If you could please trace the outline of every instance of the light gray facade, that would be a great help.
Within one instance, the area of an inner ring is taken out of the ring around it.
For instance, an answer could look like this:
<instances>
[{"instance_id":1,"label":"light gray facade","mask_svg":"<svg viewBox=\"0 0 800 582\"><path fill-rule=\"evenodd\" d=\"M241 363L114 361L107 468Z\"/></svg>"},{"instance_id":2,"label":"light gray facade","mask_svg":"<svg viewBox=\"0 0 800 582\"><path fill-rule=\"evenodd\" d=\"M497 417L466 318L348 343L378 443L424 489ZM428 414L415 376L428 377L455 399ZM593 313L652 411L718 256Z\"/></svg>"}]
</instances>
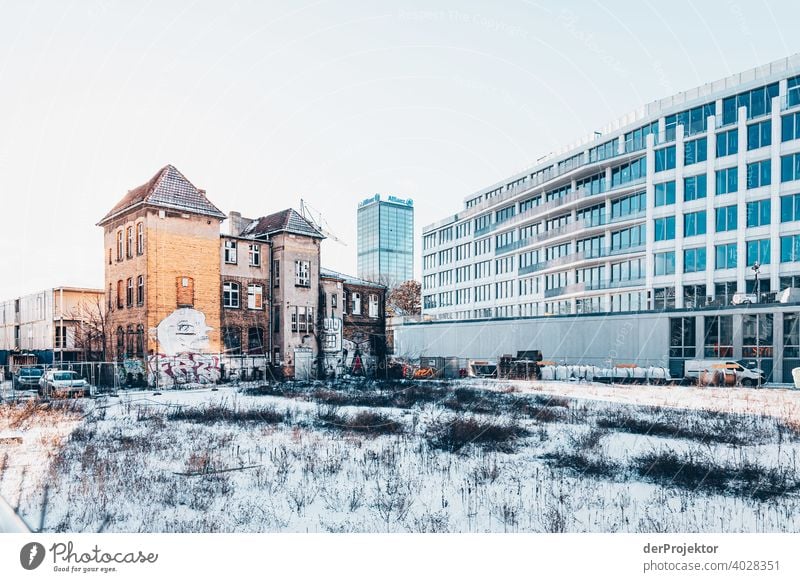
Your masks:
<instances>
[{"instance_id":1,"label":"light gray facade","mask_svg":"<svg viewBox=\"0 0 800 582\"><path fill-rule=\"evenodd\" d=\"M674 376L682 377L684 360L696 358L727 358L749 360L765 371L770 382L792 382L791 369L800 366L800 304L764 304L744 307L731 306L708 309L653 311L619 314L598 314L456 321L449 320L407 321L394 327L395 356L402 357L439 356L490 360L522 350L539 349L545 359L561 363L606 366L620 364L668 367Z\"/></svg>"},{"instance_id":2,"label":"light gray facade","mask_svg":"<svg viewBox=\"0 0 800 582\"><path fill-rule=\"evenodd\" d=\"M760 265L758 291L772 293L788 287L800 287L800 56L796 55L650 104L575 147L570 147L523 172L465 198L464 209L422 229L423 314L430 319L463 319L662 310L730 304L734 294L756 291L754 264Z\"/></svg>"}]
</instances>

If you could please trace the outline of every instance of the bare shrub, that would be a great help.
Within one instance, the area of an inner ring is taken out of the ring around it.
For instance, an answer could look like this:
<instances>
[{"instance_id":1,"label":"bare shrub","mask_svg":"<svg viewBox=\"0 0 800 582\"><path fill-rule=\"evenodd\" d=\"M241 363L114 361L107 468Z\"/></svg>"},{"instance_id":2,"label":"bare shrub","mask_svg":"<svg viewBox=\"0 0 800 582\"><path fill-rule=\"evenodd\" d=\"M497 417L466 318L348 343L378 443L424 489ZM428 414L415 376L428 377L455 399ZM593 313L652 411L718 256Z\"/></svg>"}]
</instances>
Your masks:
<instances>
[{"instance_id":1,"label":"bare shrub","mask_svg":"<svg viewBox=\"0 0 800 582\"><path fill-rule=\"evenodd\" d=\"M174 407L167 414L168 420L189 422L205 424L212 424L221 422L234 423L256 423L277 424L286 421L286 415L272 406L267 406L247 408L228 407L220 404L211 404L206 406L194 407Z\"/></svg>"},{"instance_id":2,"label":"bare shrub","mask_svg":"<svg viewBox=\"0 0 800 582\"><path fill-rule=\"evenodd\" d=\"M426 431L426 437L429 443L433 448L456 452L470 444L507 452L512 451L514 442L528 434L526 429L510 420L502 424L483 420L476 417L465 417L460 415L449 419L435 421Z\"/></svg>"}]
</instances>

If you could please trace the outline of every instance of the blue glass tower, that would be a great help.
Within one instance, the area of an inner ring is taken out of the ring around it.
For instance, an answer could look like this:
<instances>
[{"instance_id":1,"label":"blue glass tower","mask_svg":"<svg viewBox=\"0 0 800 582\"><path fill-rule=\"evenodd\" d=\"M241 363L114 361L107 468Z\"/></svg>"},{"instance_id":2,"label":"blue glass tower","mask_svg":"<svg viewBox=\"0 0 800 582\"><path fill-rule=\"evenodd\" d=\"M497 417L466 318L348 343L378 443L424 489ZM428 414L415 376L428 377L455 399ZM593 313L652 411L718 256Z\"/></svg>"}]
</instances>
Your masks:
<instances>
[{"instance_id":1,"label":"blue glass tower","mask_svg":"<svg viewBox=\"0 0 800 582\"><path fill-rule=\"evenodd\" d=\"M414 251L413 234L414 230L413 201L390 196L384 200L378 194L359 203L357 224L358 234L358 277L392 287L414 278L413 261Z\"/></svg>"}]
</instances>

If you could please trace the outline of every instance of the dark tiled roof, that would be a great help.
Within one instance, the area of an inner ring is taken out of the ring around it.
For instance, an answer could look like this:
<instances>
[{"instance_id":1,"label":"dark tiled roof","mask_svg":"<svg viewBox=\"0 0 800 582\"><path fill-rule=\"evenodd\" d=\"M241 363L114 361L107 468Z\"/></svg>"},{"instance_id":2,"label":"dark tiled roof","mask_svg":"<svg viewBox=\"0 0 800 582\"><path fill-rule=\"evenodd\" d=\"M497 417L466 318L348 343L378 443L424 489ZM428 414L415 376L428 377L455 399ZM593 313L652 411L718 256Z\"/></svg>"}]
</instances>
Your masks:
<instances>
[{"instance_id":1,"label":"dark tiled roof","mask_svg":"<svg viewBox=\"0 0 800 582\"><path fill-rule=\"evenodd\" d=\"M288 232L322 239L324 236L310 223L297 212L290 208L255 220L242 232L242 236L254 236L267 235L278 232Z\"/></svg>"},{"instance_id":2,"label":"dark tiled roof","mask_svg":"<svg viewBox=\"0 0 800 582\"><path fill-rule=\"evenodd\" d=\"M197 188L190 182L173 165L167 165L156 173L148 182L128 192L100 222L100 224L128 209L138 205L143 204L197 214L211 216L222 219L226 216L213 204L206 198L205 191Z\"/></svg>"},{"instance_id":3,"label":"dark tiled roof","mask_svg":"<svg viewBox=\"0 0 800 582\"><path fill-rule=\"evenodd\" d=\"M320 277L333 278L342 280L347 283L355 285L367 286L386 289L387 287L384 285L342 273L330 269L322 268L320 270Z\"/></svg>"}]
</instances>

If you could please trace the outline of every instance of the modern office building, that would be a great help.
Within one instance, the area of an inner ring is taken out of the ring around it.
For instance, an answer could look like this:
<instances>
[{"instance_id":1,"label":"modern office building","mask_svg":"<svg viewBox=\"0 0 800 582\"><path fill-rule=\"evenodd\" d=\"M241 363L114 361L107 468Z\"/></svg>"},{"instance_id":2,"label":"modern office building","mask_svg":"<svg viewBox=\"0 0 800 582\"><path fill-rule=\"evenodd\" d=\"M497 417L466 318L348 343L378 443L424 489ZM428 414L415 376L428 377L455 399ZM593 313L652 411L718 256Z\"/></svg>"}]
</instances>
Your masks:
<instances>
[{"instance_id":1,"label":"modern office building","mask_svg":"<svg viewBox=\"0 0 800 582\"><path fill-rule=\"evenodd\" d=\"M706 317L692 323L692 357L698 349L707 356L745 357L751 354L773 357L773 348L787 339L772 314L796 327L795 316L783 317L786 304L769 304L782 289L800 286L800 54L651 103L576 146L568 148L529 169L466 197L463 209L423 229L423 314L428 321L497 318L534 318L539 316L597 314L708 309L718 314L744 298L759 302L749 315ZM640 356L665 360L670 356L661 349ZM419 337L416 345L432 345Z\"/></svg>"},{"instance_id":2,"label":"modern office building","mask_svg":"<svg viewBox=\"0 0 800 582\"><path fill-rule=\"evenodd\" d=\"M359 203L357 224L358 232L358 277L370 281L392 287L414 278L413 260L414 254L414 223L413 200L389 196L384 200L378 194Z\"/></svg>"}]
</instances>

